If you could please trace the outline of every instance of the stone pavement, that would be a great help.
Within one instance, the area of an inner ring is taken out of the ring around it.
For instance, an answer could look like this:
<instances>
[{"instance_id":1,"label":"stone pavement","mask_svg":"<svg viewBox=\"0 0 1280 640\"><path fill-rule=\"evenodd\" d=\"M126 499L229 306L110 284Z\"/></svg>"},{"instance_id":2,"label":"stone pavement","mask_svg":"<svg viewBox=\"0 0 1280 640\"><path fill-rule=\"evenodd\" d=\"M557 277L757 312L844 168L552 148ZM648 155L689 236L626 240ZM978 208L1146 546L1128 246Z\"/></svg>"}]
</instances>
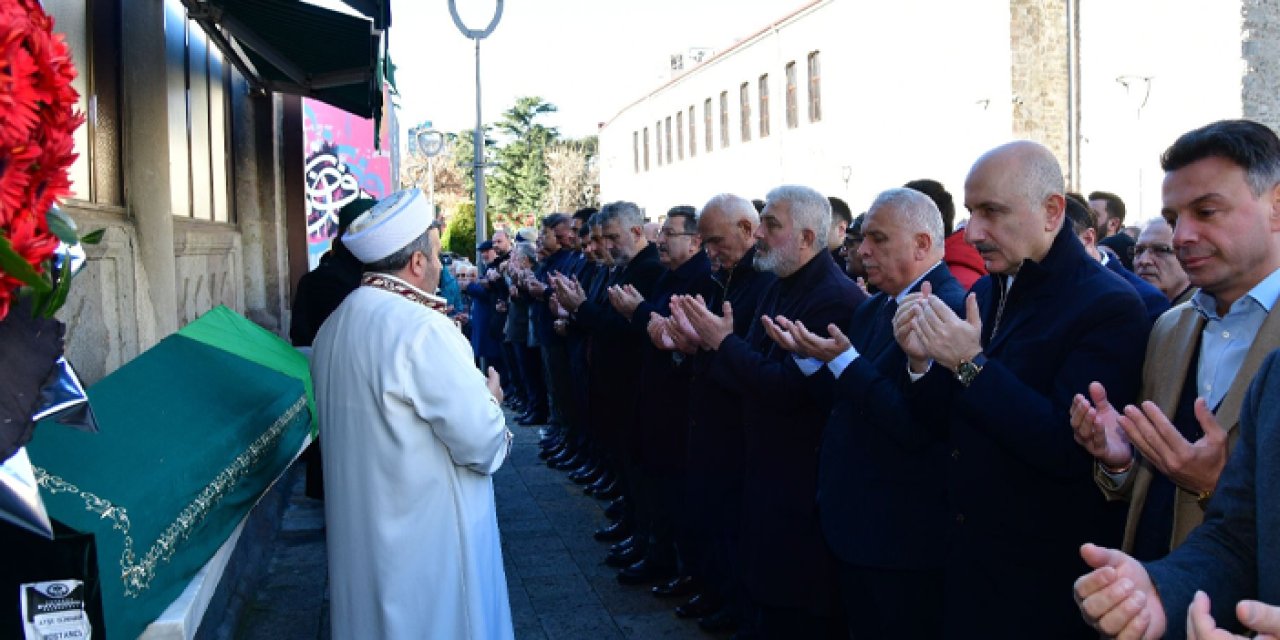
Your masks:
<instances>
[{"instance_id":1,"label":"stone pavement","mask_svg":"<svg viewBox=\"0 0 1280 640\"><path fill-rule=\"evenodd\" d=\"M601 503L585 495L560 472L548 468L537 456L537 429L513 426L516 437L511 457L494 478L499 523L516 639L521 640L561 640L625 638L712 638L699 630L695 622L677 619L672 611L677 602L661 601L651 596L647 587L627 587L617 584L615 570L602 563L608 546L593 540L590 533L605 522ZM303 496L303 473L294 473L294 488L261 585L245 608L234 635L238 640L329 639L327 583L322 503Z\"/></svg>"}]
</instances>

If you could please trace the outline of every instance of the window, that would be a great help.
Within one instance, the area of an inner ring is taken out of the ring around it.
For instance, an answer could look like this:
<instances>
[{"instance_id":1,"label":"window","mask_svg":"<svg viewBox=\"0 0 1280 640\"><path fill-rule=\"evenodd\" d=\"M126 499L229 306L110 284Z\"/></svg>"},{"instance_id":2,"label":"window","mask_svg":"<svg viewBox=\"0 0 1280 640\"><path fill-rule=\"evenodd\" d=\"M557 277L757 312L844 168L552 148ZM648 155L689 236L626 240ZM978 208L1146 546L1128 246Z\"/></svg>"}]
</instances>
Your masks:
<instances>
[{"instance_id":1,"label":"window","mask_svg":"<svg viewBox=\"0 0 1280 640\"><path fill-rule=\"evenodd\" d=\"M725 148L729 146L730 135L729 134L729 119L728 96L727 91L722 91L720 95L720 114L721 148Z\"/></svg>"},{"instance_id":2,"label":"window","mask_svg":"<svg viewBox=\"0 0 1280 640\"><path fill-rule=\"evenodd\" d=\"M744 142L751 140L751 107L749 91L749 83L743 82L740 86L740 109L741 113L740 130L741 140Z\"/></svg>"},{"instance_id":3,"label":"window","mask_svg":"<svg viewBox=\"0 0 1280 640\"><path fill-rule=\"evenodd\" d=\"M88 2L84 0L43 0L44 8L55 21L55 30L66 39L77 74L71 85L79 93L78 110L86 115L86 122L73 133L73 145L78 156L69 168L71 187L70 199L109 205L124 205L123 194L120 88L121 47L120 42L120 3L115 0Z\"/></svg>"},{"instance_id":4,"label":"window","mask_svg":"<svg viewBox=\"0 0 1280 640\"><path fill-rule=\"evenodd\" d=\"M655 147L656 163L659 167L663 165L662 123L663 121L659 120L655 124Z\"/></svg>"},{"instance_id":5,"label":"window","mask_svg":"<svg viewBox=\"0 0 1280 640\"><path fill-rule=\"evenodd\" d=\"M676 144L678 159L683 160L684 158L684 137L683 112L677 112L676 117L676 130L677 142Z\"/></svg>"},{"instance_id":6,"label":"window","mask_svg":"<svg viewBox=\"0 0 1280 640\"><path fill-rule=\"evenodd\" d=\"M633 131L633 156L634 172L639 174L640 168L639 143L639 132Z\"/></svg>"},{"instance_id":7,"label":"window","mask_svg":"<svg viewBox=\"0 0 1280 640\"><path fill-rule=\"evenodd\" d=\"M819 51L813 51L808 56L808 83L809 87L808 104L808 113L810 122L817 122L821 120L820 85Z\"/></svg>"},{"instance_id":8,"label":"window","mask_svg":"<svg viewBox=\"0 0 1280 640\"><path fill-rule=\"evenodd\" d=\"M798 125L798 118L797 93L795 62L788 62L785 68L786 84L786 124L789 129L795 129Z\"/></svg>"},{"instance_id":9,"label":"window","mask_svg":"<svg viewBox=\"0 0 1280 640\"><path fill-rule=\"evenodd\" d=\"M673 161L672 148L672 121L670 116L665 117L665 129L666 161L669 165Z\"/></svg>"},{"instance_id":10,"label":"window","mask_svg":"<svg viewBox=\"0 0 1280 640\"><path fill-rule=\"evenodd\" d=\"M713 146L712 105L712 98L707 98L704 102L704 122L705 150L709 152L713 151Z\"/></svg>"},{"instance_id":11,"label":"window","mask_svg":"<svg viewBox=\"0 0 1280 640\"><path fill-rule=\"evenodd\" d=\"M644 170L647 171L650 169L650 141L648 128L643 129L644 165Z\"/></svg>"},{"instance_id":12,"label":"window","mask_svg":"<svg viewBox=\"0 0 1280 640\"><path fill-rule=\"evenodd\" d=\"M688 110L689 140L689 155L691 158L696 156L697 144L695 118L695 107L691 105Z\"/></svg>"},{"instance_id":13,"label":"window","mask_svg":"<svg viewBox=\"0 0 1280 640\"><path fill-rule=\"evenodd\" d=\"M762 139L770 134L769 123L770 116L769 109L769 97L768 74L764 74L759 77L758 83L759 103L759 135Z\"/></svg>"}]
</instances>

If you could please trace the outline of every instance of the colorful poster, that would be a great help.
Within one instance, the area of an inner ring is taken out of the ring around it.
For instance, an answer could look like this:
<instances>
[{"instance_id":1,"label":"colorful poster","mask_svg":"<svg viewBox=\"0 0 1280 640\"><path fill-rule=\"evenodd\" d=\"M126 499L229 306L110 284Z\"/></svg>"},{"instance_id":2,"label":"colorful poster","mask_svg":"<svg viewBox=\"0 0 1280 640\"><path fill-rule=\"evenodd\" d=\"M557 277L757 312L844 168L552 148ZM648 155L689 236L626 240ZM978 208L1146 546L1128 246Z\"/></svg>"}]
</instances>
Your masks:
<instances>
[{"instance_id":1,"label":"colorful poster","mask_svg":"<svg viewBox=\"0 0 1280 640\"><path fill-rule=\"evenodd\" d=\"M381 133L380 152L374 149L374 121L358 117L322 102L304 98L302 102L305 152L305 183L308 253L309 268L314 269L319 263L320 258L329 248L336 231L339 209L361 195L381 199L393 192L391 147L385 124Z\"/></svg>"}]
</instances>

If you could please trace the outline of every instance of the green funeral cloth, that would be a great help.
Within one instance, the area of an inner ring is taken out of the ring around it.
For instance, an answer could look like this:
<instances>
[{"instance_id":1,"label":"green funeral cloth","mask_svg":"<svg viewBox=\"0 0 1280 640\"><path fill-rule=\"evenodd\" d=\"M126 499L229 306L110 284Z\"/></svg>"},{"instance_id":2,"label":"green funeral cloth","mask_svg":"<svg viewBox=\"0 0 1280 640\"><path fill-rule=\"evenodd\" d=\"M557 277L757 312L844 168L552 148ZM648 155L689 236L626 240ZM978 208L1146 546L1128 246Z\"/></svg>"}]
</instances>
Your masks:
<instances>
[{"instance_id":1,"label":"green funeral cloth","mask_svg":"<svg viewBox=\"0 0 1280 640\"><path fill-rule=\"evenodd\" d=\"M52 424L40 424L28 448L45 503L53 518L79 531L95 534L107 638L135 638L159 616L232 533L235 527L294 458L306 437L310 417L304 387L301 381L180 335L172 335L87 390L102 432L94 435Z\"/></svg>"},{"instance_id":2,"label":"green funeral cloth","mask_svg":"<svg viewBox=\"0 0 1280 640\"><path fill-rule=\"evenodd\" d=\"M295 348L279 337L221 304L178 331L178 334L234 354L304 382L311 414L311 434L317 435L318 421L308 359Z\"/></svg>"}]
</instances>

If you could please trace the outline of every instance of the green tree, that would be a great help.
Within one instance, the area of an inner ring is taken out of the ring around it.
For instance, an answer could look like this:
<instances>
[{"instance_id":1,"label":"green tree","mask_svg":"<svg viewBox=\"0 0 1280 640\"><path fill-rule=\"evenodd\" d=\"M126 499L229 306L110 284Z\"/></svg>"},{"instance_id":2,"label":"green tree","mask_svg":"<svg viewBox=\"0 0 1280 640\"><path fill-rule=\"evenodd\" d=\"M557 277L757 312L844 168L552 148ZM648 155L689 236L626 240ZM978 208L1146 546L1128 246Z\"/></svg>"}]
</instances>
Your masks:
<instances>
[{"instance_id":1,"label":"green tree","mask_svg":"<svg viewBox=\"0 0 1280 640\"><path fill-rule=\"evenodd\" d=\"M599 207L599 179L597 162L598 150L598 139L595 135L579 140L561 140L548 146L544 154L544 162L548 178L548 186L544 196L543 209L553 211L570 211L589 206Z\"/></svg>"},{"instance_id":2,"label":"green tree","mask_svg":"<svg viewBox=\"0 0 1280 640\"><path fill-rule=\"evenodd\" d=\"M558 129L536 122L540 116L557 111L556 106L536 96L520 97L514 106L507 110L495 126L498 131L505 139L505 143L497 150L495 170L492 175L489 206L507 217L541 210L549 183L544 155L546 150L559 136Z\"/></svg>"},{"instance_id":3,"label":"green tree","mask_svg":"<svg viewBox=\"0 0 1280 640\"><path fill-rule=\"evenodd\" d=\"M474 257L476 252L477 238L475 223L475 207L474 202L460 202L454 210L445 229L441 243L444 251L449 251L461 256ZM490 235L493 225L493 216L486 211L486 236Z\"/></svg>"},{"instance_id":4,"label":"green tree","mask_svg":"<svg viewBox=\"0 0 1280 640\"><path fill-rule=\"evenodd\" d=\"M446 144L452 151L454 161L461 173L463 190L469 197L473 198L475 193L474 170L474 129L469 129L454 133L446 134ZM492 125L484 125L485 143L485 164L489 166L493 163L498 141L491 137Z\"/></svg>"}]
</instances>

